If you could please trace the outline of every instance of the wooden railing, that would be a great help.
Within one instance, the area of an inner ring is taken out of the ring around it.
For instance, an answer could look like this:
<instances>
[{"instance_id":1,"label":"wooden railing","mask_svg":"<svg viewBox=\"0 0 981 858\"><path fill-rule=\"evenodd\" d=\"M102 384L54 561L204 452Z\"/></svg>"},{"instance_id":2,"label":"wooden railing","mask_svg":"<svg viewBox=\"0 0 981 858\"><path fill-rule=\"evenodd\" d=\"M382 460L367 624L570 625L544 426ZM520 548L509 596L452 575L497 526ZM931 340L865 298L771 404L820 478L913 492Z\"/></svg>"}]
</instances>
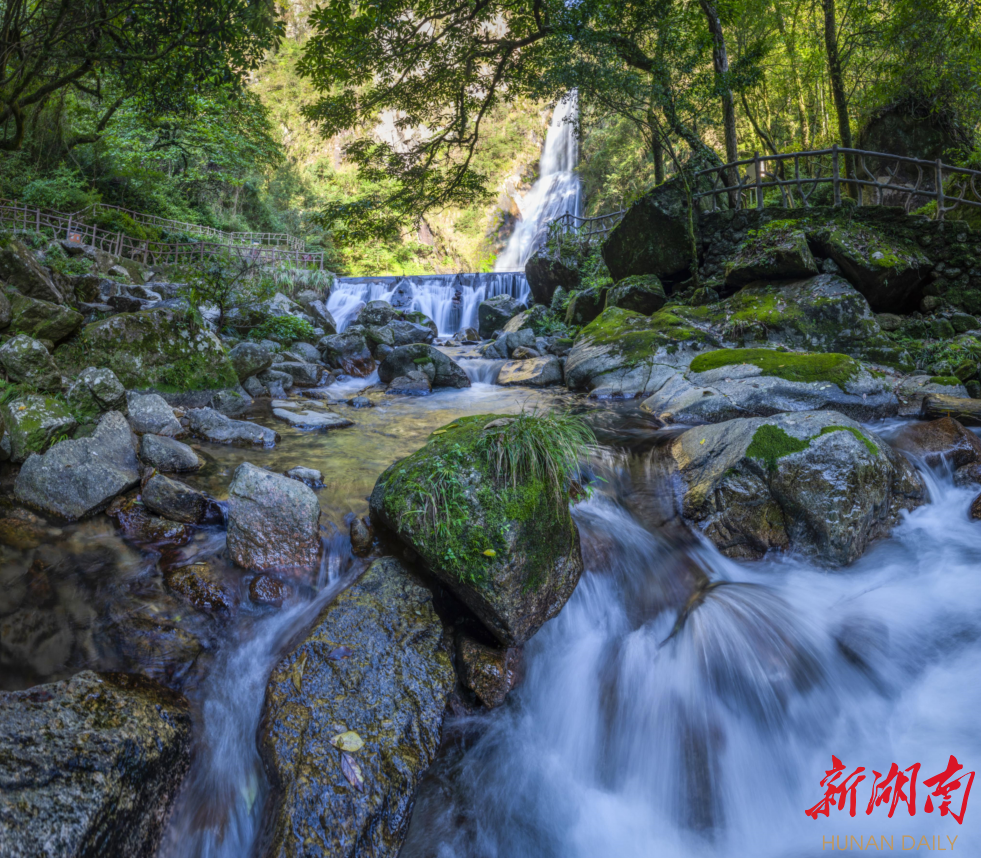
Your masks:
<instances>
[{"instance_id":1,"label":"wooden railing","mask_svg":"<svg viewBox=\"0 0 981 858\"><path fill-rule=\"evenodd\" d=\"M0 200L0 226L7 228L51 232L54 239L66 239L74 243L93 246L111 255L135 260L151 266L192 264L212 259L242 259L261 265L283 264L294 267L315 267L324 270L324 252L306 253L299 241L290 248L273 247L229 241L165 242L137 239L120 232L112 232L85 221L81 214L69 214L36 208L9 201Z\"/></svg>"},{"instance_id":2,"label":"wooden railing","mask_svg":"<svg viewBox=\"0 0 981 858\"><path fill-rule=\"evenodd\" d=\"M617 211L593 217L582 217L567 213L549 222L548 227L550 236L559 233L575 233L577 238L588 240L597 235L605 236L621 221L627 209Z\"/></svg>"},{"instance_id":3,"label":"wooden railing","mask_svg":"<svg viewBox=\"0 0 981 858\"><path fill-rule=\"evenodd\" d=\"M845 194L858 206L900 204L908 213L935 201L934 218L941 219L960 205L981 207L981 172L943 164L940 160L930 161L833 145L826 149L754 157L695 172L695 199L711 202L710 211L726 208L745 209L777 205L787 208L808 208L815 204L814 193L820 185L831 186L831 205L840 206ZM711 181L711 188L698 190L706 180ZM852 170L842 169L850 161ZM876 172L869 169L870 161Z\"/></svg>"}]
</instances>

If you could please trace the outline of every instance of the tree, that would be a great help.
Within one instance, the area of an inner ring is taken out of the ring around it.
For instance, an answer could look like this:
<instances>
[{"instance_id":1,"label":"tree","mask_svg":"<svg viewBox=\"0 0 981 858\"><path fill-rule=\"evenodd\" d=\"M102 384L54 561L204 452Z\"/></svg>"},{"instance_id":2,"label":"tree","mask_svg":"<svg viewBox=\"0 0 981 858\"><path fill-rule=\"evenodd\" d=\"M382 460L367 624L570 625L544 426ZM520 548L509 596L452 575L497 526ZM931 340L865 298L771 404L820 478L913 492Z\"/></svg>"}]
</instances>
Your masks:
<instances>
[{"instance_id":1,"label":"tree","mask_svg":"<svg viewBox=\"0 0 981 858\"><path fill-rule=\"evenodd\" d=\"M121 0L4 0L0 24L0 150L19 150L24 142L27 125L52 98L71 92L87 95L102 105L101 114L91 130L74 144L97 140L115 113L130 96L176 108L202 84L240 84L248 72L259 65L267 49L275 45L282 31L271 0Z\"/></svg>"}]
</instances>

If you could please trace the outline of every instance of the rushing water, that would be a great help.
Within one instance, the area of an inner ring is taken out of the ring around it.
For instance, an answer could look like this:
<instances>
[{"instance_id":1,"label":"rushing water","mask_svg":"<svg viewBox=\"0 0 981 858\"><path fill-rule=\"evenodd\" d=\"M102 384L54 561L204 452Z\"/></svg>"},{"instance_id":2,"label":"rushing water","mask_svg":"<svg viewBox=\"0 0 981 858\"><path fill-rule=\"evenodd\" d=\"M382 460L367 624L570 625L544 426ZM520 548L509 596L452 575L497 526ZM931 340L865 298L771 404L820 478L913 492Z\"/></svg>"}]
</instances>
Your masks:
<instances>
[{"instance_id":1,"label":"rushing water","mask_svg":"<svg viewBox=\"0 0 981 858\"><path fill-rule=\"evenodd\" d=\"M402 858L744 858L812 858L833 837L892 836L898 853L904 837L959 837L952 854L980 855L978 825L969 802L964 825L924 810L924 779L943 770L951 753L973 771L981 758L977 714L981 709L981 578L977 575L981 525L966 516L974 491L955 488L949 473L924 470L932 498L849 568L829 572L798 556L772 556L755 563L732 562L690 533L674 514L674 489L663 467L663 444L673 436L625 402L606 409L563 392L501 388L491 383L500 362L466 358L457 353L474 386L418 398L386 396L371 378L340 381L333 387L334 409L356 421L352 428L323 433L294 430L262 411L253 418L280 431L283 440L270 451L197 444L206 466L186 480L222 499L236 466L245 460L278 472L298 464L322 470L327 487L318 491L325 522L325 562L318 575L288 583L289 597L279 610L250 604L247 575L226 563L222 530L206 528L182 548L145 548L123 541L105 516L70 526L42 525L43 544L33 548L0 547L0 618L5 688L56 680L84 667L142 669L184 691L191 703L195 727L195 759L158 858L248 858L255 844L268 788L255 743L268 673L282 653L365 564L351 555L346 524L366 512L368 495L379 474L393 461L422 446L431 431L463 415L544 408L581 409L597 430L601 443L590 465L595 494L575 508L587 569L569 604L525 646L524 679L502 708L484 715L446 720L444 748L421 788ZM162 567L211 557L234 597L235 608L225 619L204 617L176 600L161 582ZM891 763L922 766L914 819L902 803L891 820L885 805L865 814L874 770L885 773ZM835 809L815 822L803 812L818 803L833 753L852 770L865 766L855 819ZM135 651L121 628L151 619L201 641L202 651L187 667L174 655L187 641L173 633ZM365 389L375 407L357 410L342 402Z\"/></svg>"},{"instance_id":2,"label":"rushing water","mask_svg":"<svg viewBox=\"0 0 981 858\"><path fill-rule=\"evenodd\" d=\"M450 275L416 275L400 277L361 277L339 278L331 291L327 305L341 332L354 321L360 311L369 300L386 300L401 309L423 312L435 322L441 336L446 336L468 328L478 328L477 308L481 302L501 294L508 294L527 304L531 291L523 273L513 271L502 273L456 274Z\"/></svg>"},{"instance_id":3,"label":"rushing water","mask_svg":"<svg viewBox=\"0 0 981 858\"><path fill-rule=\"evenodd\" d=\"M538 179L520 203L521 217L505 248L496 260L495 271L524 270L525 263L545 240L548 222L567 213L581 217L583 207L581 183L575 172L578 165L578 141L573 122L578 110L578 95L574 91L556 105L546 138L540 162Z\"/></svg>"}]
</instances>

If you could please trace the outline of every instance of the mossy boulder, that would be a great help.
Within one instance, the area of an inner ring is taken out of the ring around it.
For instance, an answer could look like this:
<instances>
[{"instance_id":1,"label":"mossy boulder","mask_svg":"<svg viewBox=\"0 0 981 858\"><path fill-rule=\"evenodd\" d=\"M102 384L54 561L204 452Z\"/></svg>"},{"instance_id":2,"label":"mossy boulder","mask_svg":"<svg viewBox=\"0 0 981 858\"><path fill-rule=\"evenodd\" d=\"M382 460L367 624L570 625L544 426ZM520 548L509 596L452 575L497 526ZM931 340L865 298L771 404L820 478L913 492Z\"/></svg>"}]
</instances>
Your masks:
<instances>
[{"instance_id":1,"label":"mossy boulder","mask_svg":"<svg viewBox=\"0 0 981 858\"><path fill-rule=\"evenodd\" d=\"M665 422L686 423L714 423L741 417L764 416L794 411L834 410L859 420L879 419L897 415L899 404L890 381L881 373L872 372L848 355L799 353L770 349L726 349L699 354L693 359L688 371L673 377L640 406Z\"/></svg>"},{"instance_id":2,"label":"mossy boulder","mask_svg":"<svg viewBox=\"0 0 981 858\"><path fill-rule=\"evenodd\" d=\"M908 312L918 305L921 294L920 289L933 264L918 247L887 236L870 227L840 221L836 221L823 228L811 231L810 238L820 255L833 259L844 275L868 301L875 312Z\"/></svg>"},{"instance_id":3,"label":"mossy boulder","mask_svg":"<svg viewBox=\"0 0 981 858\"><path fill-rule=\"evenodd\" d=\"M374 561L363 576L329 603L300 642L278 663L268 681L258 745L273 787L273 802L269 812L270 842L265 854L282 858L316 856L397 858L408 827L414 791L440 746L444 712L455 678L445 633L429 592L394 557Z\"/></svg>"},{"instance_id":4,"label":"mossy boulder","mask_svg":"<svg viewBox=\"0 0 981 858\"><path fill-rule=\"evenodd\" d=\"M0 692L0 783L4 783L0 815L0 850L6 856L154 856L170 811L189 766L192 731L188 704L182 697L139 677L83 671L69 680L16 692Z\"/></svg>"},{"instance_id":5,"label":"mossy boulder","mask_svg":"<svg viewBox=\"0 0 981 858\"><path fill-rule=\"evenodd\" d=\"M498 331L502 330L509 320L519 313L528 308L509 294L500 294L480 303L478 307L478 331L480 338L489 339Z\"/></svg>"},{"instance_id":6,"label":"mossy boulder","mask_svg":"<svg viewBox=\"0 0 981 858\"><path fill-rule=\"evenodd\" d=\"M26 296L58 304L65 304L66 296L55 283L49 271L41 265L33 252L20 241L6 238L0 240L0 281L4 281L9 286Z\"/></svg>"},{"instance_id":7,"label":"mossy boulder","mask_svg":"<svg viewBox=\"0 0 981 858\"><path fill-rule=\"evenodd\" d=\"M40 340L48 340L54 343L58 343L75 333L82 325L83 317L80 313L66 306L28 297L13 290L7 290L7 297L11 306L10 332L26 334Z\"/></svg>"},{"instance_id":8,"label":"mossy boulder","mask_svg":"<svg viewBox=\"0 0 981 858\"><path fill-rule=\"evenodd\" d=\"M378 480L370 498L371 514L414 550L426 566L469 607L505 646L526 642L544 622L556 615L574 590L583 568L578 531L570 515L568 497L543 479L529 477L506 482L489 459L488 435L514 418L491 415L462 418L431 436L424 448L388 468Z\"/></svg>"},{"instance_id":9,"label":"mossy boulder","mask_svg":"<svg viewBox=\"0 0 981 858\"><path fill-rule=\"evenodd\" d=\"M122 313L85 326L77 338L56 350L56 356L66 370L71 366L78 370L90 366L109 367L127 389L159 392L164 395L200 391L213 391L238 387L238 377L217 336L174 310L163 308L132 313Z\"/></svg>"},{"instance_id":10,"label":"mossy boulder","mask_svg":"<svg viewBox=\"0 0 981 858\"><path fill-rule=\"evenodd\" d=\"M719 346L721 340L707 327L697 326L673 312L671 307L647 316L612 306L606 309L578 334L565 366L566 385L573 390L589 391L596 397L633 397L653 393L698 351Z\"/></svg>"},{"instance_id":11,"label":"mossy boulder","mask_svg":"<svg viewBox=\"0 0 981 858\"><path fill-rule=\"evenodd\" d=\"M605 307L607 295L610 287L606 286L601 287L597 286L581 290L572 294L566 308L565 320L566 324L578 327L588 324L598 317Z\"/></svg>"},{"instance_id":12,"label":"mossy boulder","mask_svg":"<svg viewBox=\"0 0 981 858\"><path fill-rule=\"evenodd\" d=\"M656 275L635 275L618 282L607 294L606 303L608 307L617 307L649 316L663 307L667 300L665 294L663 286Z\"/></svg>"},{"instance_id":13,"label":"mossy boulder","mask_svg":"<svg viewBox=\"0 0 981 858\"><path fill-rule=\"evenodd\" d=\"M366 377L375 371L376 364L365 336L365 329L361 326L353 326L341 333L323 337L317 345L321 351L324 362L329 366L356 377Z\"/></svg>"},{"instance_id":14,"label":"mossy boulder","mask_svg":"<svg viewBox=\"0 0 981 858\"><path fill-rule=\"evenodd\" d=\"M105 368L89 367L80 373L67 391L67 398L75 415L83 422L94 422L101 415L112 410L127 411L126 390L112 371Z\"/></svg>"},{"instance_id":15,"label":"mossy boulder","mask_svg":"<svg viewBox=\"0 0 981 858\"><path fill-rule=\"evenodd\" d=\"M0 348L0 364L5 370L8 377L11 381L25 384L33 388L46 391L57 391L61 389L62 384L60 371L52 356L41 342L26 335L20 334L5 342Z\"/></svg>"},{"instance_id":16,"label":"mossy boulder","mask_svg":"<svg viewBox=\"0 0 981 858\"><path fill-rule=\"evenodd\" d=\"M814 276L819 273L817 265L808 245L806 234L795 222L775 221L758 230L752 231L735 257L726 264L725 284L732 290L761 279L776 280L793 280Z\"/></svg>"},{"instance_id":17,"label":"mossy boulder","mask_svg":"<svg viewBox=\"0 0 981 858\"><path fill-rule=\"evenodd\" d=\"M513 317L505 324L503 331L507 333L515 333L527 329L538 335L545 334L548 321L552 316L549 306L537 304Z\"/></svg>"},{"instance_id":18,"label":"mossy boulder","mask_svg":"<svg viewBox=\"0 0 981 858\"><path fill-rule=\"evenodd\" d=\"M556 290L560 288L570 291L579 288L581 275L578 267L573 261L555 258L539 253L531 257L525 264L525 274L535 302L540 305L549 306Z\"/></svg>"},{"instance_id":19,"label":"mossy boulder","mask_svg":"<svg viewBox=\"0 0 981 858\"><path fill-rule=\"evenodd\" d=\"M610 273L616 281L635 275L653 274L663 279L681 275L691 267L691 242L687 232L687 207L684 189L679 179L671 179L654 188L630 207L619 224L613 229L602 247L602 256Z\"/></svg>"},{"instance_id":20,"label":"mossy boulder","mask_svg":"<svg viewBox=\"0 0 981 858\"><path fill-rule=\"evenodd\" d=\"M78 426L75 418L62 400L38 394L25 394L0 405L0 415L10 439L10 459L16 463L25 461L31 454L44 452L58 438L67 436Z\"/></svg>"},{"instance_id":21,"label":"mossy boulder","mask_svg":"<svg viewBox=\"0 0 981 858\"><path fill-rule=\"evenodd\" d=\"M924 482L905 458L860 424L832 411L814 411L760 418L738 419L688 430L675 440L669 450L680 475L682 514L731 558L759 558L770 549L793 550L813 557L820 563L834 568L856 560L872 540L885 535L898 520L900 510L912 510L927 501Z\"/></svg>"},{"instance_id":22,"label":"mossy boulder","mask_svg":"<svg viewBox=\"0 0 981 858\"><path fill-rule=\"evenodd\" d=\"M471 386L469 378L459 364L434 347L423 343L395 347L379 365L379 379L386 384L397 378L406 378L410 372L419 371L426 375L432 387L466 388Z\"/></svg>"}]
</instances>

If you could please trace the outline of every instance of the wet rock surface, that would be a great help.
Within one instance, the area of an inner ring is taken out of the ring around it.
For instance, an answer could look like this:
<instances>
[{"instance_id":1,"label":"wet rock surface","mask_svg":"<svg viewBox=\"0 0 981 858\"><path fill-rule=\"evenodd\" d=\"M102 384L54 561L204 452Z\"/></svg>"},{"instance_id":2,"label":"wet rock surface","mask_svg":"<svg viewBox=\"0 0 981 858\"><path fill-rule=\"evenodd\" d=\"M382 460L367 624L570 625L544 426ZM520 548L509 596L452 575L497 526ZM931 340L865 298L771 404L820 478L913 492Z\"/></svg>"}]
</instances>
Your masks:
<instances>
[{"instance_id":1,"label":"wet rock surface","mask_svg":"<svg viewBox=\"0 0 981 858\"><path fill-rule=\"evenodd\" d=\"M439 747L443 713L455 680L442 624L433 608L431 592L417 583L399 562L387 557L372 564L360 579L325 608L306 637L275 667L267 687L258 747L278 797L271 816L271 842L264 855L281 857L397 856L410 819L413 792Z\"/></svg>"},{"instance_id":2,"label":"wet rock surface","mask_svg":"<svg viewBox=\"0 0 981 858\"><path fill-rule=\"evenodd\" d=\"M146 464L162 472L169 473L176 473L193 471L201 468L202 461L191 447L173 438L152 434L146 434L141 437L139 453L140 459Z\"/></svg>"},{"instance_id":3,"label":"wet rock surface","mask_svg":"<svg viewBox=\"0 0 981 858\"><path fill-rule=\"evenodd\" d=\"M272 430L246 421L234 420L211 408L198 408L188 410L187 416L191 432L207 441L238 446L254 446L273 447L279 436Z\"/></svg>"},{"instance_id":4,"label":"wet rock surface","mask_svg":"<svg viewBox=\"0 0 981 858\"><path fill-rule=\"evenodd\" d=\"M154 855L167 815L190 763L191 724L185 700L149 681L125 675L100 675L87 670L69 680L18 692L0 692L0 853L11 858L126 855L147 858Z\"/></svg>"},{"instance_id":5,"label":"wet rock surface","mask_svg":"<svg viewBox=\"0 0 981 858\"><path fill-rule=\"evenodd\" d=\"M175 416L173 409L164 398L157 394L140 394L132 391L127 393L127 414L131 427L135 433L141 435L147 433L172 437L183 433L183 428Z\"/></svg>"}]
</instances>

